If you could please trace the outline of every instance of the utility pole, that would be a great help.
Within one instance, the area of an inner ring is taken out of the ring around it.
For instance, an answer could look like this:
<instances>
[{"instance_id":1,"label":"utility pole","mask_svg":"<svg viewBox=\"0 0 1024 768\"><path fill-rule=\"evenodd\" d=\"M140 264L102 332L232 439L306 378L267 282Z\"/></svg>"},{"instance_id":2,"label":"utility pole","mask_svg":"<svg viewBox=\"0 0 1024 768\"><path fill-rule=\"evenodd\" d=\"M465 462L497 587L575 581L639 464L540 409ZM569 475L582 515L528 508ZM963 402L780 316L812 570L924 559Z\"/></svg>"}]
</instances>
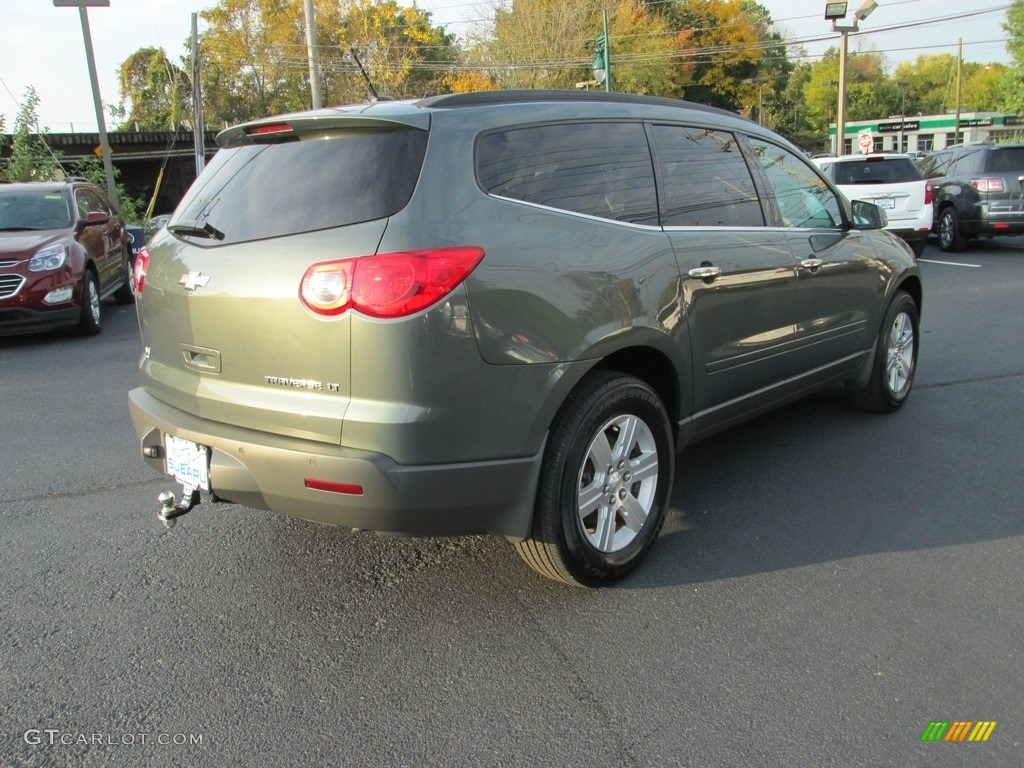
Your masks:
<instances>
[{"instance_id":1,"label":"utility pole","mask_svg":"<svg viewBox=\"0 0 1024 768\"><path fill-rule=\"evenodd\" d=\"M191 13L192 48L192 73L194 124L193 129L196 173L197 177L201 174L205 166L205 129L202 100L201 85L201 69L199 61L198 22L198 13Z\"/></svg>"},{"instance_id":2,"label":"utility pole","mask_svg":"<svg viewBox=\"0 0 1024 768\"><path fill-rule=\"evenodd\" d=\"M75 7L79 9L87 63L91 83L101 151L109 199L116 212L120 212L120 207L113 170L110 147L104 119L90 30L86 7L109 7L109 0L53 0L54 7Z\"/></svg>"},{"instance_id":3,"label":"utility pole","mask_svg":"<svg viewBox=\"0 0 1024 768\"><path fill-rule=\"evenodd\" d=\"M312 105L313 110L322 108L316 37L316 27L313 0L305 0L306 37L307 41L308 64L310 73L310 81Z\"/></svg>"},{"instance_id":4,"label":"utility pole","mask_svg":"<svg viewBox=\"0 0 1024 768\"><path fill-rule=\"evenodd\" d=\"M956 113L955 120L954 143L960 143L961 106L962 63L962 38L958 38L958 45L957 76L956 99Z\"/></svg>"}]
</instances>

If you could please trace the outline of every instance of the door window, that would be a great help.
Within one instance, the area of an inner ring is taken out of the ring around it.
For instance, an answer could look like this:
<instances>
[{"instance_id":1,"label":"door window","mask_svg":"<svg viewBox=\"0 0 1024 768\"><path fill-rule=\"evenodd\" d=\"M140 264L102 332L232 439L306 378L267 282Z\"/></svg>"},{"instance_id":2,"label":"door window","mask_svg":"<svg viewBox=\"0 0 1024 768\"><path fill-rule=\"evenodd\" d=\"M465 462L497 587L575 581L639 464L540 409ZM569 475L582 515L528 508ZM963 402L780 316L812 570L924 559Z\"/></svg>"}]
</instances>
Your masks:
<instances>
[{"instance_id":1,"label":"door window","mask_svg":"<svg viewBox=\"0 0 1024 768\"><path fill-rule=\"evenodd\" d=\"M751 146L773 190L784 225L793 228L839 228L843 225L842 208L835 194L815 169L787 149L756 139L750 138Z\"/></svg>"}]
</instances>

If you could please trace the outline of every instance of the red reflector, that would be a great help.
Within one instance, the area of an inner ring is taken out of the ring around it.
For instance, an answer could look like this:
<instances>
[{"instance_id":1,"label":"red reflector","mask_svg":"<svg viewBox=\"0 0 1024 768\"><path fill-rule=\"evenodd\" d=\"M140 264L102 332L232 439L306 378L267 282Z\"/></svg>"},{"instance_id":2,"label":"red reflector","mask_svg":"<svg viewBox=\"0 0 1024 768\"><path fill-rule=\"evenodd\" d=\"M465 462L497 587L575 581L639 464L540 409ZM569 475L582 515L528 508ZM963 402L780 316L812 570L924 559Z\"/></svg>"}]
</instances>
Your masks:
<instances>
[{"instance_id":1,"label":"red reflector","mask_svg":"<svg viewBox=\"0 0 1024 768\"><path fill-rule=\"evenodd\" d=\"M994 226L995 229L1000 230L1005 230L1010 228L1010 224L1008 223L996 223Z\"/></svg>"},{"instance_id":2,"label":"red reflector","mask_svg":"<svg viewBox=\"0 0 1024 768\"><path fill-rule=\"evenodd\" d=\"M929 205L933 203L933 187L929 182L927 185L926 183L924 204Z\"/></svg>"},{"instance_id":3,"label":"red reflector","mask_svg":"<svg viewBox=\"0 0 1024 768\"><path fill-rule=\"evenodd\" d=\"M265 125L256 126L245 129L248 135L264 135L284 133L292 131L292 127L287 123L274 123Z\"/></svg>"},{"instance_id":4,"label":"red reflector","mask_svg":"<svg viewBox=\"0 0 1024 768\"><path fill-rule=\"evenodd\" d=\"M133 269L132 279L134 291L137 295L141 295L144 287L146 275L150 261L150 256L145 246L143 246L136 258Z\"/></svg>"},{"instance_id":5,"label":"red reflector","mask_svg":"<svg viewBox=\"0 0 1024 768\"><path fill-rule=\"evenodd\" d=\"M349 495L363 495L363 489L361 485L356 484L338 483L310 478L304 480L305 487L316 490Z\"/></svg>"}]
</instances>

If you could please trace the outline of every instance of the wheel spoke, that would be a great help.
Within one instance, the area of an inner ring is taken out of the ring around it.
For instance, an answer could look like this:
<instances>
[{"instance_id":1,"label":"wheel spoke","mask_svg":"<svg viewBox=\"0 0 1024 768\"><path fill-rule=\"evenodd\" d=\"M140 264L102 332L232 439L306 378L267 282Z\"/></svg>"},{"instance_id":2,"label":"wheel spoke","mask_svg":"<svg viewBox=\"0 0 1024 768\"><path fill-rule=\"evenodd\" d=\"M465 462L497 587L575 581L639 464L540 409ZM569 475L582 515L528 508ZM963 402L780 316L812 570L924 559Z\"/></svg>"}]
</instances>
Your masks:
<instances>
[{"instance_id":1,"label":"wheel spoke","mask_svg":"<svg viewBox=\"0 0 1024 768\"><path fill-rule=\"evenodd\" d=\"M604 506L599 509L595 533L596 545L599 550L606 552L612 551L614 547L614 537L616 530L616 515L613 509L608 506Z\"/></svg>"},{"instance_id":2,"label":"wheel spoke","mask_svg":"<svg viewBox=\"0 0 1024 768\"><path fill-rule=\"evenodd\" d=\"M659 464L657 452L653 450L644 453L636 459L630 462L631 466L632 481L635 482L657 477Z\"/></svg>"},{"instance_id":3,"label":"wheel spoke","mask_svg":"<svg viewBox=\"0 0 1024 768\"><path fill-rule=\"evenodd\" d=\"M607 467L611 466L613 460L611 447L609 444L606 433L603 431L596 435L589 452L589 457L595 466L596 474L604 474Z\"/></svg>"},{"instance_id":4,"label":"wheel spoke","mask_svg":"<svg viewBox=\"0 0 1024 768\"><path fill-rule=\"evenodd\" d=\"M578 512L581 520L589 516L596 508L604 495L604 474L603 472L596 476L593 482L587 486L580 489L578 496Z\"/></svg>"},{"instance_id":5,"label":"wheel spoke","mask_svg":"<svg viewBox=\"0 0 1024 768\"><path fill-rule=\"evenodd\" d=\"M636 441L639 427L639 420L634 416L625 416L617 425L619 428L619 433L612 456L614 462L628 458Z\"/></svg>"},{"instance_id":6,"label":"wheel spoke","mask_svg":"<svg viewBox=\"0 0 1024 768\"><path fill-rule=\"evenodd\" d=\"M628 495L624 501L620 512L625 522L626 527L634 533L638 533L640 531L647 519L649 511L633 495Z\"/></svg>"}]
</instances>

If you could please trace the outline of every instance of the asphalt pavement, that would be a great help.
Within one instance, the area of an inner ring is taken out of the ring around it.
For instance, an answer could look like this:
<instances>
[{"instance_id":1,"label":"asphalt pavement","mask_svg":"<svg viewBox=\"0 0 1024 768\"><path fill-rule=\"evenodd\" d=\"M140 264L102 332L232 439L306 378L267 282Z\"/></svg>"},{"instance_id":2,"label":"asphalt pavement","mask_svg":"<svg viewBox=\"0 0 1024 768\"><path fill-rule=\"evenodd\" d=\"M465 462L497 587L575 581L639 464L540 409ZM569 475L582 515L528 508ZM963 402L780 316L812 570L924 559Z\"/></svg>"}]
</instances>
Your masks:
<instances>
[{"instance_id":1,"label":"asphalt pavement","mask_svg":"<svg viewBox=\"0 0 1024 768\"><path fill-rule=\"evenodd\" d=\"M951 256L930 245L926 253L922 348L915 392L895 416L872 416L853 410L839 392L822 393L689 448L679 459L672 511L660 540L639 571L615 588L591 592L546 582L523 565L506 542L487 538L401 539L323 527L262 511L225 505L200 509L168 531L157 521L157 494L172 485L142 463L127 413L126 392L137 384L140 346L133 308L107 305L107 326L97 338L60 334L0 341L0 766L53 766L666 766L1007 766L1024 765L1024 470L1024 242L1007 239ZM922 734L934 722L997 722L986 742L922 742Z\"/></svg>"}]
</instances>

